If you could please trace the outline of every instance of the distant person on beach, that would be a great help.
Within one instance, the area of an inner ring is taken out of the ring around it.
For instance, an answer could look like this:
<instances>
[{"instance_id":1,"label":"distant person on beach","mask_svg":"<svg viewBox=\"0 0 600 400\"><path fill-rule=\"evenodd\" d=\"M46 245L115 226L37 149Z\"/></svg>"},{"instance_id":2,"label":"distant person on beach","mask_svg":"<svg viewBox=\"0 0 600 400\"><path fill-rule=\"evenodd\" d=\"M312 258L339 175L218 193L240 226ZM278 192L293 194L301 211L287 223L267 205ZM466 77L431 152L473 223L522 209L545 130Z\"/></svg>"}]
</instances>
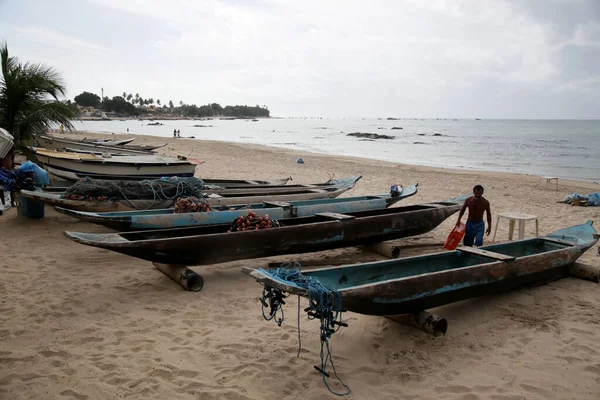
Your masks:
<instances>
[{"instance_id":1,"label":"distant person on beach","mask_svg":"<svg viewBox=\"0 0 600 400\"><path fill-rule=\"evenodd\" d=\"M180 130L177 130L177 137L180 138Z\"/></svg>"},{"instance_id":2,"label":"distant person on beach","mask_svg":"<svg viewBox=\"0 0 600 400\"><path fill-rule=\"evenodd\" d=\"M460 225L462 217L468 207L469 211L463 243L466 246L472 247L474 243L478 247L483 245L484 230L487 237L491 233L492 223L490 204L488 200L483 197L484 188L480 185L476 185L473 189L473 196L466 199L461 210L460 210L456 226ZM483 215L485 211L487 218L487 231L485 228L485 224L483 220Z\"/></svg>"},{"instance_id":3,"label":"distant person on beach","mask_svg":"<svg viewBox=\"0 0 600 400\"><path fill-rule=\"evenodd\" d=\"M173 136L175 139L177 136L177 131L178 130L174 129Z\"/></svg>"}]
</instances>

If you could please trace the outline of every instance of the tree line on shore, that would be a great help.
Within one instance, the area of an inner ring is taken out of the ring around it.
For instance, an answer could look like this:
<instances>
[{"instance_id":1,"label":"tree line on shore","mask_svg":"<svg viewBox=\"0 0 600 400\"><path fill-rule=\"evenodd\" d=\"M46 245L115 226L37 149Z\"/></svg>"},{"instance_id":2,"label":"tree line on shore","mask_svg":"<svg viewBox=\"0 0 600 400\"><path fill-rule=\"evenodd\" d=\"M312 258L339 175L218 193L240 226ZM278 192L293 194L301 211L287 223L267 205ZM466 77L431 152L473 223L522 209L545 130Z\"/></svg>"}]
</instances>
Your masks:
<instances>
[{"instance_id":1,"label":"tree line on shore","mask_svg":"<svg viewBox=\"0 0 600 400\"><path fill-rule=\"evenodd\" d=\"M266 117L270 115L267 106L230 106L222 107L216 103L200 106L179 103L177 108L171 100L166 104L161 104L160 100L144 99L139 96L125 93L121 96L116 96L111 99L107 97L101 98L93 93L85 92L75 97L75 102L68 100L64 101L66 90L63 77L54 67L38 63L22 62L15 57L9 55L8 47L5 42L0 42L0 128L6 129L14 138L15 145L20 146L30 142L33 134L46 131L60 125L70 131L75 130L72 121L80 115L77 105L95 107L110 112L132 116L144 114L166 115L167 114L186 117L229 116Z\"/></svg>"},{"instance_id":2,"label":"tree line on shore","mask_svg":"<svg viewBox=\"0 0 600 400\"><path fill-rule=\"evenodd\" d=\"M141 97L138 93L134 94L123 92L122 96L115 96L110 99L107 97L102 98L94 93L85 91L74 98L75 104L82 107L91 107L102 110L106 112L114 112L124 116L135 116L148 114L161 115L165 114L186 117L202 117L221 116L244 117L269 117L270 113L267 106L251 106L243 105L227 106L223 107L217 103L213 103L200 106L193 104L186 104L181 101L177 107L171 99L165 104L161 103L160 99L148 98Z\"/></svg>"}]
</instances>

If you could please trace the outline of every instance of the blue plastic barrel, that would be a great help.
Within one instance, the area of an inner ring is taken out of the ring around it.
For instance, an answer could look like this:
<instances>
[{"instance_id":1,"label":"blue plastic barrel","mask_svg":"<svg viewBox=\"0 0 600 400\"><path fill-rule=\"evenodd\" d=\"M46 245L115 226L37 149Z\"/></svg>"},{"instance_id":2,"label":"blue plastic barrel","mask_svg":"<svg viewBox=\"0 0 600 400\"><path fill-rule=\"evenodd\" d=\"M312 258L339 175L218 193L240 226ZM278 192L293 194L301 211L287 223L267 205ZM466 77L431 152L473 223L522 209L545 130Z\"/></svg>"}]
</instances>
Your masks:
<instances>
[{"instance_id":1,"label":"blue plastic barrel","mask_svg":"<svg viewBox=\"0 0 600 400\"><path fill-rule=\"evenodd\" d=\"M44 203L29 199L22 196L20 198L22 210L22 216L32 219L39 219L44 217L45 210L44 207Z\"/></svg>"}]
</instances>

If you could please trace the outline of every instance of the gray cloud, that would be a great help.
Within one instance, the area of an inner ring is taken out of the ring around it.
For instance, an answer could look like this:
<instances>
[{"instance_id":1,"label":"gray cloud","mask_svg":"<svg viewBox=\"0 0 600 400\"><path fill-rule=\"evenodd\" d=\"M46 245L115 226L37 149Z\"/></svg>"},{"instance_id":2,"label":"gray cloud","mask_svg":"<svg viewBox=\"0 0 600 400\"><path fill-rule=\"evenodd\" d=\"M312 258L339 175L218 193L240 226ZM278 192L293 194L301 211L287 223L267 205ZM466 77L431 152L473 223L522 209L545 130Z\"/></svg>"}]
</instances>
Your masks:
<instances>
[{"instance_id":1,"label":"gray cloud","mask_svg":"<svg viewBox=\"0 0 600 400\"><path fill-rule=\"evenodd\" d=\"M370 116L400 115L422 117L573 118L596 117L597 92L600 87L600 2L593 0L560 1L446 0L363 1L348 0L343 3L309 0L293 2L271 0L251 1L236 0L169 3L161 0L90 0L86 2L69 1L66 13L49 20L43 12L46 2L30 0L28 6L15 10L5 19L0 13L0 25L27 13L31 25L22 27L30 35L8 34L9 44L22 53L17 55L55 65L66 73L73 94L102 85L112 94L129 91L175 101L268 104L275 115ZM54 40L68 44L73 47L71 55L49 51L46 47ZM108 49L111 55L95 54L93 50ZM39 10L37 21L31 10Z\"/></svg>"}]
</instances>

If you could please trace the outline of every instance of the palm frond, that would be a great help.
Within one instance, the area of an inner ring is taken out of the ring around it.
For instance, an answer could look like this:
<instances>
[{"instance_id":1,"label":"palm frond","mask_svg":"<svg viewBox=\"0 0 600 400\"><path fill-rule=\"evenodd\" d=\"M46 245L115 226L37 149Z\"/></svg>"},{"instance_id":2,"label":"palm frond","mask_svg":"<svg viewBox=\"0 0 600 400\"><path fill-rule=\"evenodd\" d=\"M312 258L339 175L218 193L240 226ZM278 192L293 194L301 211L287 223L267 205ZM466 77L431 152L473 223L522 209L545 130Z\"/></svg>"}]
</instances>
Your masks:
<instances>
[{"instance_id":1,"label":"palm frond","mask_svg":"<svg viewBox=\"0 0 600 400\"><path fill-rule=\"evenodd\" d=\"M0 126L10 131L15 138L16 143L26 140L34 133L45 130L56 124L61 124L69 130L74 129L70 121L76 117L76 111L67 105L59 102L45 103L47 99L52 98L57 100L60 95L64 96L66 92L63 76L55 68L39 63L20 63L15 57L10 57L6 43L1 43L0 48L0 67L2 74L0 78Z\"/></svg>"}]
</instances>

